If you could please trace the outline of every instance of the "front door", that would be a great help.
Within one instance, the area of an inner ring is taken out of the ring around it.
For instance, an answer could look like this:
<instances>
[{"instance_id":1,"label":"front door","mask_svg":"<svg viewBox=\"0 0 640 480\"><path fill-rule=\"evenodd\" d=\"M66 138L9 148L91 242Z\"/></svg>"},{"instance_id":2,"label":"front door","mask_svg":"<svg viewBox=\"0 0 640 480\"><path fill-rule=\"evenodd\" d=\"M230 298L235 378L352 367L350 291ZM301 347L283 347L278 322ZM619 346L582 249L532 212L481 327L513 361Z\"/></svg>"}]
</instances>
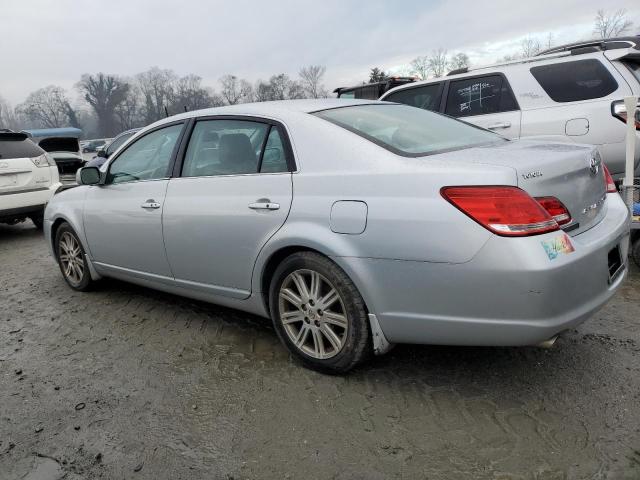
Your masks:
<instances>
[{"instance_id":1,"label":"front door","mask_svg":"<svg viewBox=\"0 0 640 480\"><path fill-rule=\"evenodd\" d=\"M188 288L195 288L217 295L244 298L250 294L253 267L260 250L268 240L283 224L288 214L292 198L292 182L282 127L256 120L215 119L199 121L195 124L185 156L181 177L169 180L163 215L163 225L165 245L169 262L177 283Z\"/></svg>"},{"instance_id":2,"label":"front door","mask_svg":"<svg viewBox=\"0 0 640 480\"><path fill-rule=\"evenodd\" d=\"M179 123L151 131L132 143L110 163L104 184L89 187L84 205L84 227L93 260L99 267L115 269L132 274L147 274L171 278L172 274L165 253L162 235L162 214L168 182L168 173L184 123Z\"/></svg>"}]
</instances>

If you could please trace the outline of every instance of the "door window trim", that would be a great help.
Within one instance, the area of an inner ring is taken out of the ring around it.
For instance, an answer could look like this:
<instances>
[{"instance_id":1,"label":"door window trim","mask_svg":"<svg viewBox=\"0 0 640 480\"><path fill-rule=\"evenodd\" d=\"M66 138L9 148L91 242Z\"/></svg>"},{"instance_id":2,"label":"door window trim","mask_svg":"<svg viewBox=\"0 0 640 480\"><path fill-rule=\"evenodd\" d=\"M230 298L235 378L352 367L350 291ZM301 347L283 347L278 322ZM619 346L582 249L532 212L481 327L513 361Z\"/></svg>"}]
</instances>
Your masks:
<instances>
[{"instance_id":1,"label":"door window trim","mask_svg":"<svg viewBox=\"0 0 640 480\"><path fill-rule=\"evenodd\" d=\"M172 171L171 178L207 178L252 175L270 175L286 173L293 173L297 171L295 159L288 132L284 125L280 122L272 119L257 116L247 115L236 115L222 114L220 115L209 115L190 118L185 129L175 160ZM282 140L285 152L287 166L287 170L282 172L275 172L263 173L258 170L254 173L234 174L214 175L198 177L190 176L183 176L182 172L187 151L188 146L197 122L204 121L211 121L214 120L229 120L253 122L266 124L268 126L267 133L264 140L258 166L261 167L263 155L268 137L273 127L277 128Z\"/></svg>"},{"instance_id":2,"label":"door window trim","mask_svg":"<svg viewBox=\"0 0 640 480\"><path fill-rule=\"evenodd\" d=\"M461 118L476 117L486 115L492 115L517 111L521 111L521 107L506 75L502 72L492 72L490 73L485 73L478 75L471 75L449 79L445 80L445 90L442 95L440 107L440 113L446 114L446 107L449 95L451 82L466 80L471 80L489 77L492 76L500 76L506 85L508 90L512 97L516 108L497 112L477 114L475 115L469 115L458 117L451 117L454 118Z\"/></svg>"},{"instance_id":3,"label":"door window trim","mask_svg":"<svg viewBox=\"0 0 640 480\"><path fill-rule=\"evenodd\" d=\"M135 141L131 142L113 158L109 160L108 168L106 170L102 175L100 185L112 185L115 183L105 183L108 177L112 166L118 159L124 153L133 145L150 134L162 129L178 125L182 125L182 128L177 139L172 151L167 170L164 177L152 179L133 180L124 182L120 182L117 184L125 184L163 180L165 180L171 177L171 173L174 169L174 165L176 161L176 157L182 143L186 130L185 126L188 122L183 119L161 124L147 131L141 136L135 139Z\"/></svg>"}]
</instances>

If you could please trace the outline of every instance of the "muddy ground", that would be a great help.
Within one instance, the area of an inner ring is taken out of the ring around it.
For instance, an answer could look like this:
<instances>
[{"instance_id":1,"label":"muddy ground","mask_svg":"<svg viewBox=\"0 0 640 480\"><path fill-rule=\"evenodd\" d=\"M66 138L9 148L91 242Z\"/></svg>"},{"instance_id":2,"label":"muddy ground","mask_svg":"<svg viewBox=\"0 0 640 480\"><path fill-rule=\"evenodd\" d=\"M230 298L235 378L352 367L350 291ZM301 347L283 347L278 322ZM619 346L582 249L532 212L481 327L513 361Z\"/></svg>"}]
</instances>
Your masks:
<instances>
[{"instance_id":1,"label":"muddy ground","mask_svg":"<svg viewBox=\"0 0 640 480\"><path fill-rule=\"evenodd\" d=\"M114 281L105 281L95 293L75 293L67 287L48 253L42 235L27 223L16 227L0 226L0 479L227 479L262 478L377 479L400 478L452 479L640 479L640 272L635 268L622 291L590 321L561 338L553 349L519 348L455 348L402 345L346 377L324 376L304 369L289 358L268 322L256 317Z\"/></svg>"}]
</instances>

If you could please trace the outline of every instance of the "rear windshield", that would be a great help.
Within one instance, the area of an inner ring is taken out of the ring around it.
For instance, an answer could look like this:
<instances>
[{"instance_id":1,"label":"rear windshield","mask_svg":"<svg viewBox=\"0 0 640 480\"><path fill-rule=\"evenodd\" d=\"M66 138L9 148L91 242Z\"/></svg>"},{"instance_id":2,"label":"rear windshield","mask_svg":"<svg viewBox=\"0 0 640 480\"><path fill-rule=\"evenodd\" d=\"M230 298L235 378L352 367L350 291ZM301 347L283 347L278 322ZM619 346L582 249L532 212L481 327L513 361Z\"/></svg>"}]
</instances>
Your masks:
<instances>
[{"instance_id":1,"label":"rear windshield","mask_svg":"<svg viewBox=\"0 0 640 480\"><path fill-rule=\"evenodd\" d=\"M9 139L3 138L0 134L0 160L5 160L17 158L34 158L41 155L45 152L29 139Z\"/></svg>"},{"instance_id":2,"label":"rear windshield","mask_svg":"<svg viewBox=\"0 0 640 480\"><path fill-rule=\"evenodd\" d=\"M369 104L343 107L315 112L314 114L363 137L399 155L416 157L507 141L498 135L455 119L429 111L404 105Z\"/></svg>"},{"instance_id":3,"label":"rear windshield","mask_svg":"<svg viewBox=\"0 0 640 480\"><path fill-rule=\"evenodd\" d=\"M549 96L556 102L568 102L602 98L617 90L618 84L606 67L599 60L593 59L567 62L538 66L530 69L531 73Z\"/></svg>"}]
</instances>

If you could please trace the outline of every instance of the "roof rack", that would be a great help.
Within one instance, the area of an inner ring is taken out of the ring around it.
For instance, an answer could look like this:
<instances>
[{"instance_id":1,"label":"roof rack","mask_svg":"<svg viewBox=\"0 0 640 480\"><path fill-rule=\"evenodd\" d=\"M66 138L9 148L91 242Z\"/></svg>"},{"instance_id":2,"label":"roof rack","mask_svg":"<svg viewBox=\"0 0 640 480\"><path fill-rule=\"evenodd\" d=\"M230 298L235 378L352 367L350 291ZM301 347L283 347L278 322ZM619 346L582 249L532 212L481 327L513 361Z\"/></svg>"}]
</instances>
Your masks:
<instances>
[{"instance_id":1,"label":"roof rack","mask_svg":"<svg viewBox=\"0 0 640 480\"><path fill-rule=\"evenodd\" d=\"M536 55L539 56L557 52L568 51L573 52L590 48L590 51L583 51L582 53L590 53L595 51L599 51L624 48L631 48L640 49L640 34L636 36L616 37L605 39L593 40L571 43L551 48L543 51ZM573 53L574 55L580 53Z\"/></svg>"}]
</instances>

